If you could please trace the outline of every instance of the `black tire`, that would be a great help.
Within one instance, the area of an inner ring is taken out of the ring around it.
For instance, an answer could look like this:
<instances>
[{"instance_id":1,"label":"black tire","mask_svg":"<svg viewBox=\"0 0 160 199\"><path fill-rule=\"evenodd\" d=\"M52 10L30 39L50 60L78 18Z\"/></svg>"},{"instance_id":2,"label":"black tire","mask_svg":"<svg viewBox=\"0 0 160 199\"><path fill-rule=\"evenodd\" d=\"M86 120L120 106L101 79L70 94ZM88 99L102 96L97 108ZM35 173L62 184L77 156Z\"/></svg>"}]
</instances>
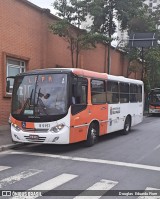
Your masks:
<instances>
[{"instance_id":1,"label":"black tire","mask_svg":"<svg viewBox=\"0 0 160 199\"><path fill-rule=\"evenodd\" d=\"M130 132L131 128L131 117L129 116L127 116L125 120L124 127L124 128L122 132L125 136L126 135Z\"/></svg>"},{"instance_id":2,"label":"black tire","mask_svg":"<svg viewBox=\"0 0 160 199\"><path fill-rule=\"evenodd\" d=\"M87 139L85 143L86 146L89 147L93 146L97 141L98 139L98 127L95 123L91 123L91 124L88 130L88 134Z\"/></svg>"}]
</instances>

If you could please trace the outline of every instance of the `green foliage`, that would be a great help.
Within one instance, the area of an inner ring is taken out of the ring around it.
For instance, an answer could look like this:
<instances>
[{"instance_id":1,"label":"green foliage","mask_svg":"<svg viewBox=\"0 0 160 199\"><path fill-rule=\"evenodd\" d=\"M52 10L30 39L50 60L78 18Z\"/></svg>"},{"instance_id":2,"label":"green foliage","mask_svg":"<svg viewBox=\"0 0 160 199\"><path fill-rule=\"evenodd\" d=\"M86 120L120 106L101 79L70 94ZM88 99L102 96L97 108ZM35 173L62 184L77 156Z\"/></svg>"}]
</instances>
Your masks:
<instances>
[{"instance_id":1,"label":"green foliage","mask_svg":"<svg viewBox=\"0 0 160 199\"><path fill-rule=\"evenodd\" d=\"M129 33L132 32L156 32L156 24L153 16L151 12L149 12L148 7L148 6L144 5L146 6L143 6L140 10L139 8L139 13L136 14L138 15L134 17L130 20L128 28L129 28Z\"/></svg>"},{"instance_id":2,"label":"green foliage","mask_svg":"<svg viewBox=\"0 0 160 199\"><path fill-rule=\"evenodd\" d=\"M49 26L53 33L60 36L60 37L64 37L69 36L71 35L70 31L71 31L70 25L67 20L63 19L64 20L61 20L53 24L52 24Z\"/></svg>"},{"instance_id":3,"label":"green foliage","mask_svg":"<svg viewBox=\"0 0 160 199\"><path fill-rule=\"evenodd\" d=\"M71 55L72 67L78 67L78 64L79 54L81 50L86 49L95 48L97 43L101 42L105 43L110 42L110 40L107 36L96 33L90 32L80 29L81 24L85 21L88 13L88 8L90 1L91 0L69 0L71 1L63 0L56 0L53 5L54 5L54 8L58 10L58 16L62 18L62 19L50 25L50 29L53 33L54 34L58 35L61 37L63 37L68 44L68 49L70 49Z\"/></svg>"},{"instance_id":4,"label":"green foliage","mask_svg":"<svg viewBox=\"0 0 160 199\"><path fill-rule=\"evenodd\" d=\"M144 0L97 0L93 0L90 2L89 11L91 16L93 16L93 23L92 30L95 32L97 32L105 34L109 36L110 37L114 34L116 30L116 26L115 19L118 19L121 23L121 29L124 30L129 27L129 21L133 18L137 16L137 14L142 7L143 3Z\"/></svg>"},{"instance_id":5,"label":"green foliage","mask_svg":"<svg viewBox=\"0 0 160 199\"><path fill-rule=\"evenodd\" d=\"M156 47L158 48L152 48L148 50L147 51L145 54L146 69L145 73L146 71L146 77L148 78L150 85L150 87L151 89L156 87L160 87L160 47Z\"/></svg>"},{"instance_id":6,"label":"green foliage","mask_svg":"<svg viewBox=\"0 0 160 199\"><path fill-rule=\"evenodd\" d=\"M116 29L115 21L113 20L115 15L114 9L115 7L115 0L110 1L108 0L92 0L90 4L89 11L90 14L93 18L93 24L91 27L92 31L95 32L101 33L108 36L108 37L112 37L110 36L113 35Z\"/></svg>"},{"instance_id":7,"label":"green foliage","mask_svg":"<svg viewBox=\"0 0 160 199\"><path fill-rule=\"evenodd\" d=\"M143 8L143 4L144 0L117 0L116 3L115 7L117 8L115 8L117 11L117 18L120 22L121 20L121 29L124 30L129 28L129 24L132 19L137 17L141 12L141 11Z\"/></svg>"},{"instance_id":8,"label":"green foliage","mask_svg":"<svg viewBox=\"0 0 160 199\"><path fill-rule=\"evenodd\" d=\"M89 8L89 12L92 17L93 21L93 25L91 26L91 30L94 32L100 33L109 37L111 39L113 35L116 31L117 25L115 18L116 19L120 22L121 22L121 30L125 30L129 27L129 23L132 18L136 16L140 9L142 9L144 0L91 0ZM107 62L108 74L110 71L110 47L111 45L109 41L108 50L108 55ZM105 66L106 64L106 60L105 62ZM106 53L105 52L105 57L106 55ZM105 61L106 57L104 59Z\"/></svg>"},{"instance_id":9,"label":"green foliage","mask_svg":"<svg viewBox=\"0 0 160 199\"><path fill-rule=\"evenodd\" d=\"M88 6L89 0L56 0L53 5L54 7L58 12L58 16L62 18L67 20L70 23L78 27L80 27L81 23L86 20L86 17L88 13Z\"/></svg>"},{"instance_id":10,"label":"green foliage","mask_svg":"<svg viewBox=\"0 0 160 199\"><path fill-rule=\"evenodd\" d=\"M142 7L140 6L135 13L135 15L131 14L133 17L128 20L128 31L129 33L134 32L153 32L157 34L160 39L160 29L159 31L158 27L160 24L160 6L159 6L153 11L149 10L148 6L144 5ZM144 58L143 75L142 75L145 87L145 92L149 92L151 88L160 87L160 47L156 47L147 49L144 49ZM140 71L142 66L142 62L141 63L139 67L135 67L137 66L132 64L134 60L140 60L142 61L142 49L138 48L134 48L130 49L126 47L123 49L126 50L128 58L130 63L128 67L128 71L136 72ZM135 3L139 1L137 0L136 0Z\"/></svg>"}]
</instances>

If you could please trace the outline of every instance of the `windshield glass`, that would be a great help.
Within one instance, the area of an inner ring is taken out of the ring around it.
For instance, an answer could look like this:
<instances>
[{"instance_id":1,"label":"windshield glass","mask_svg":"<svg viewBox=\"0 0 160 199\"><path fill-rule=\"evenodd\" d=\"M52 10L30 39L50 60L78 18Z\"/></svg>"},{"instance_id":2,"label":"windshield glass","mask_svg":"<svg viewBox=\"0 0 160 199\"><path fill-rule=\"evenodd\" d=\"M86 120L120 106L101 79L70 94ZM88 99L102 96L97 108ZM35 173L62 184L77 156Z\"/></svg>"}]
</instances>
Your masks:
<instances>
[{"instance_id":1,"label":"windshield glass","mask_svg":"<svg viewBox=\"0 0 160 199\"><path fill-rule=\"evenodd\" d=\"M27 116L31 118L35 117L39 117L53 115L58 115L65 114L67 111L67 74L46 74L44 75L38 75L20 76L15 79L14 89L12 103L12 114L17 115L15 114L20 115Z\"/></svg>"},{"instance_id":2,"label":"windshield glass","mask_svg":"<svg viewBox=\"0 0 160 199\"><path fill-rule=\"evenodd\" d=\"M160 103L160 92L152 92L150 95L149 100L150 98L150 103L157 103L155 104Z\"/></svg>"}]
</instances>

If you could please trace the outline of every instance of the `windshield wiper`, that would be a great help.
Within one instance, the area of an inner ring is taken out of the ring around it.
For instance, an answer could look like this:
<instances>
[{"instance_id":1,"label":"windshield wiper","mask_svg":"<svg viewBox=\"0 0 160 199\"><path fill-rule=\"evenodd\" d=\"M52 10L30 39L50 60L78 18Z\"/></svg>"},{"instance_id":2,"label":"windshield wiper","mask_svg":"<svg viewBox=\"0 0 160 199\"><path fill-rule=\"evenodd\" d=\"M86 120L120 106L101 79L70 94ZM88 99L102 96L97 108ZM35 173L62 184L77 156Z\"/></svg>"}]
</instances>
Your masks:
<instances>
[{"instance_id":1,"label":"windshield wiper","mask_svg":"<svg viewBox=\"0 0 160 199\"><path fill-rule=\"evenodd\" d=\"M24 113L24 111L27 105L29 106L29 110L30 109L32 97L33 93L33 88L32 90L29 98L27 98L24 104L24 107L23 105L21 112L20 110L20 114Z\"/></svg>"},{"instance_id":2,"label":"windshield wiper","mask_svg":"<svg viewBox=\"0 0 160 199\"><path fill-rule=\"evenodd\" d=\"M38 96L36 105L34 106L42 108L43 111L47 116L48 114L46 110L46 107L43 102L41 98L40 100L40 97L44 97L44 95L40 92L41 88L40 88L38 92Z\"/></svg>"}]
</instances>

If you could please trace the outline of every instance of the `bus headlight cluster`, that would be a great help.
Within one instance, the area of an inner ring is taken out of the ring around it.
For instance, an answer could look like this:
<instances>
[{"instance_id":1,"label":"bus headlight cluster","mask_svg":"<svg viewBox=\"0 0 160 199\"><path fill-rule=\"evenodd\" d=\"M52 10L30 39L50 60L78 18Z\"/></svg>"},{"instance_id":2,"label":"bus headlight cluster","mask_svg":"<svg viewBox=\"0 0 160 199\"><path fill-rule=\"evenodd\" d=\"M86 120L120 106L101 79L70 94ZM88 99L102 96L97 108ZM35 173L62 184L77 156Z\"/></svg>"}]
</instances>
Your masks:
<instances>
[{"instance_id":1,"label":"bus headlight cluster","mask_svg":"<svg viewBox=\"0 0 160 199\"><path fill-rule=\"evenodd\" d=\"M65 125L64 124L60 124L56 126L55 126L50 129L51 132L56 133L57 133L64 128Z\"/></svg>"},{"instance_id":2,"label":"bus headlight cluster","mask_svg":"<svg viewBox=\"0 0 160 199\"><path fill-rule=\"evenodd\" d=\"M16 131L20 131L21 130L17 125L12 123L12 125Z\"/></svg>"}]
</instances>

